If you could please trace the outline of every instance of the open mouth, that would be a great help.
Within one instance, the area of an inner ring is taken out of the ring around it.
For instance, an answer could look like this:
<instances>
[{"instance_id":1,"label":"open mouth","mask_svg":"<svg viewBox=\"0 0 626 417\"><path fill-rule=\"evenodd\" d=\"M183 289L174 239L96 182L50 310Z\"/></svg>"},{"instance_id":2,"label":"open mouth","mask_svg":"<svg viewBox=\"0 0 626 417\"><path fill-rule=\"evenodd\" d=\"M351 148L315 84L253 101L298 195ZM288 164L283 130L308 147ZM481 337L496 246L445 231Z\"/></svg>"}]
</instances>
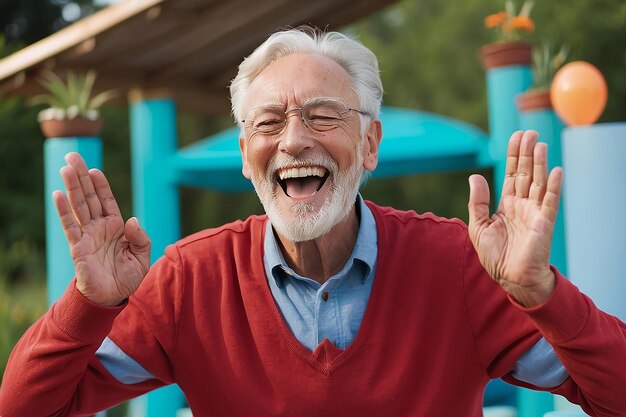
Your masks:
<instances>
[{"instance_id":1,"label":"open mouth","mask_svg":"<svg viewBox=\"0 0 626 417\"><path fill-rule=\"evenodd\" d=\"M308 197L313 195L322 188L329 176L328 169L318 166L308 166L306 167L295 167L282 169L277 172L277 181L287 196L294 198L299 198Z\"/></svg>"}]
</instances>

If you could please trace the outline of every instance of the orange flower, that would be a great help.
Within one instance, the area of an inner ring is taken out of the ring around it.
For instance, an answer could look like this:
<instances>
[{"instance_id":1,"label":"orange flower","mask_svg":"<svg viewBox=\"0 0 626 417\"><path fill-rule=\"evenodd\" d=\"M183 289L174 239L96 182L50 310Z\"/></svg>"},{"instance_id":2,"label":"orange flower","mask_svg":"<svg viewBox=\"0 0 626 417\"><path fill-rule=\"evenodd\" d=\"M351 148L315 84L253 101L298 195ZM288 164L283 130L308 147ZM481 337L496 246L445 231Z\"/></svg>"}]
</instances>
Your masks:
<instances>
[{"instance_id":1,"label":"orange flower","mask_svg":"<svg viewBox=\"0 0 626 417\"><path fill-rule=\"evenodd\" d=\"M520 30L528 32L532 32L534 29L534 22L527 16L516 16L511 19L505 24L503 28L505 31Z\"/></svg>"},{"instance_id":2,"label":"orange flower","mask_svg":"<svg viewBox=\"0 0 626 417\"><path fill-rule=\"evenodd\" d=\"M508 16L507 12L503 11L501 12L495 13L488 16L484 19L484 24L486 28L494 28L500 26L505 22L507 21L508 17Z\"/></svg>"}]
</instances>

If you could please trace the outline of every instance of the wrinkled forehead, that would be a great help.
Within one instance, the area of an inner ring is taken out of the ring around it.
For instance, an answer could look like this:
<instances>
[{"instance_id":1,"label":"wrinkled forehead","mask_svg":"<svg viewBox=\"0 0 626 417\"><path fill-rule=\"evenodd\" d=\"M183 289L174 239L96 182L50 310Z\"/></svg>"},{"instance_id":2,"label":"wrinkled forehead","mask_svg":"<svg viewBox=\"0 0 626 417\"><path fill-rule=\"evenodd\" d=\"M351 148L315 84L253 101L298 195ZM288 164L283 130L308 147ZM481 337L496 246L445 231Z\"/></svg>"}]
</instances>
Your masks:
<instances>
[{"instance_id":1,"label":"wrinkled forehead","mask_svg":"<svg viewBox=\"0 0 626 417\"><path fill-rule=\"evenodd\" d=\"M290 54L275 61L266 67L253 81L250 85L244 105L244 113L254 107L270 104L281 104L286 107L293 107L300 106L311 99L321 97L330 97L337 98L351 106L357 106L357 96L354 90L352 79L345 69L331 59L318 54Z\"/></svg>"}]
</instances>

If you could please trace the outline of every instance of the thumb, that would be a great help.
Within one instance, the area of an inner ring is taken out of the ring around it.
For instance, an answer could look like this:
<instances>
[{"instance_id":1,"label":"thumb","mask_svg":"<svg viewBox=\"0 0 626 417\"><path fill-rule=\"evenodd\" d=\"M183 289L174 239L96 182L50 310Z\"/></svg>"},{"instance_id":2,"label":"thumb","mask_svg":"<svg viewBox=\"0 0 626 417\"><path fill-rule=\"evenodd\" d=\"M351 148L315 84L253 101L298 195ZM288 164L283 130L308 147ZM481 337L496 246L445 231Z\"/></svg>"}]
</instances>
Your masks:
<instances>
[{"instance_id":1,"label":"thumb","mask_svg":"<svg viewBox=\"0 0 626 417\"><path fill-rule=\"evenodd\" d=\"M490 194L488 184L484 177L476 174L470 176L468 181L469 181L470 192L468 205L469 217L469 224L470 230L489 219L489 212Z\"/></svg>"},{"instance_id":2,"label":"thumb","mask_svg":"<svg viewBox=\"0 0 626 417\"><path fill-rule=\"evenodd\" d=\"M132 217L127 220L124 226L124 232L127 239L130 244L130 252L137 256L145 270L147 271L149 265L149 261L151 246L151 242L145 230L140 227L137 217Z\"/></svg>"}]
</instances>

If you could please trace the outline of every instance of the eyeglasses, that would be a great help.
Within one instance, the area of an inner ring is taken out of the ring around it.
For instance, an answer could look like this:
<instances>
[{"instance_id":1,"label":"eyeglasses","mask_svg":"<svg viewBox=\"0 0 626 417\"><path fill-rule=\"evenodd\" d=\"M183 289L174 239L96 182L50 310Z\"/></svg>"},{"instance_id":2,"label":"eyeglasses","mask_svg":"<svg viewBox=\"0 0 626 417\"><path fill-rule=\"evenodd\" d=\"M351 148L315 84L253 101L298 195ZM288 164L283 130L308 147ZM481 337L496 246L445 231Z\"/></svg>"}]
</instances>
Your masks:
<instances>
[{"instance_id":1,"label":"eyeglasses","mask_svg":"<svg viewBox=\"0 0 626 417\"><path fill-rule=\"evenodd\" d=\"M345 104L338 100L330 98L316 98L305 103L302 107L286 110L280 105L259 106L250 110L242 121L244 128L252 134L273 135L280 133L286 126L289 113L295 112L299 112L301 120L305 126L317 132L321 132L328 131L342 125L353 112L370 117L369 113L358 109L348 108Z\"/></svg>"}]
</instances>

